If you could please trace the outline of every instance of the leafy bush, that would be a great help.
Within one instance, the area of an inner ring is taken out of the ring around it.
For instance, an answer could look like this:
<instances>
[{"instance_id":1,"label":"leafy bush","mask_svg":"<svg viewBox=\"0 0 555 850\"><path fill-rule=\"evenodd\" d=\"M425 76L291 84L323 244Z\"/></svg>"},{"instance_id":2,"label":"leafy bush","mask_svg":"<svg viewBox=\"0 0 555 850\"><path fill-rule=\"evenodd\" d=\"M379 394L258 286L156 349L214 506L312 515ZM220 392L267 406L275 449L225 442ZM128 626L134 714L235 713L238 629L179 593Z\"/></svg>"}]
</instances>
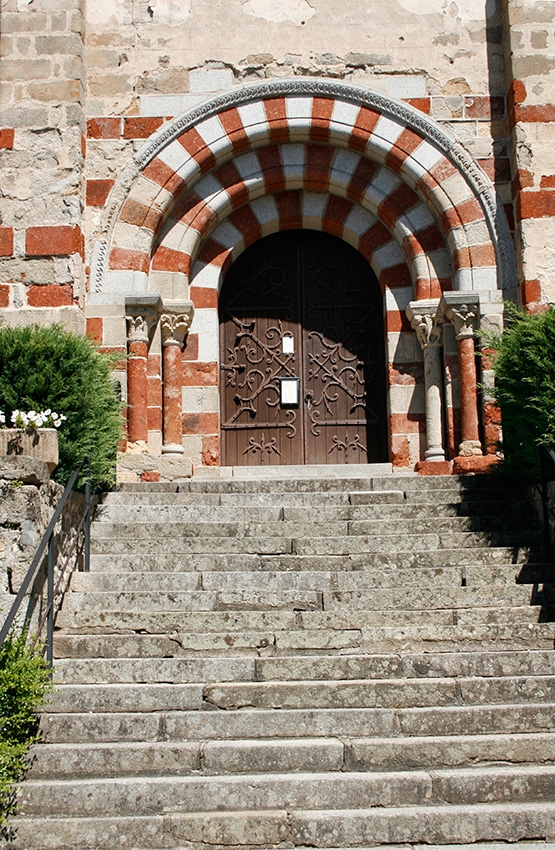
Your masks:
<instances>
[{"instance_id":1,"label":"leafy bush","mask_svg":"<svg viewBox=\"0 0 555 850\"><path fill-rule=\"evenodd\" d=\"M66 481L77 464L90 453L91 459L91 475L93 483L98 486L110 486L113 482L117 446L122 436L121 405L116 396L112 379L113 359L98 352L92 342L87 338L65 330L60 326L42 327L34 325L23 328L0 328L0 409L4 411L8 423L13 410L40 410L49 408L68 417L59 431L60 461L54 477L62 483Z\"/></svg>"},{"instance_id":2,"label":"leafy bush","mask_svg":"<svg viewBox=\"0 0 555 850\"><path fill-rule=\"evenodd\" d=\"M488 341L496 351L494 359L496 398L502 409L505 461L504 469L521 477L528 471L537 476L539 472L538 444L543 443L555 447L555 309L551 308L539 314L524 313L509 305L507 309L507 324L502 333Z\"/></svg>"},{"instance_id":3,"label":"leafy bush","mask_svg":"<svg viewBox=\"0 0 555 850\"><path fill-rule=\"evenodd\" d=\"M0 648L0 837L9 838L8 818L15 813L16 801L16 783L22 779L28 766L26 756L30 746L38 738L36 711L50 685L50 672L42 656L37 652L30 649L26 642L26 633L18 637L9 636Z\"/></svg>"}]
</instances>

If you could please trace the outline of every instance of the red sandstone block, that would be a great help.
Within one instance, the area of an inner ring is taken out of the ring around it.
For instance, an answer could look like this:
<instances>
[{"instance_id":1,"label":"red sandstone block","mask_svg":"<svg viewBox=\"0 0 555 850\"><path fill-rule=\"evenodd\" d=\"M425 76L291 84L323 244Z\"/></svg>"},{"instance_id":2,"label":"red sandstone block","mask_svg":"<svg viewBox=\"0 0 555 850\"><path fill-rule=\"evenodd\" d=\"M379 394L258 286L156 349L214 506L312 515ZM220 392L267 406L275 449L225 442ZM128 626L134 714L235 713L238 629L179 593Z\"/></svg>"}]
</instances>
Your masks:
<instances>
[{"instance_id":1,"label":"red sandstone block","mask_svg":"<svg viewBox=\"0 0 555 850\"><path fill-rule=\"evenodd\" d=\"M149 430L158 431L162 431L162 411L161 407L148 407L147 410L147 421Z\"/></svg>"},{"instance_id":2,"label":"red sandstone block","mask_svg":"<svg viewBox=\"0 0 555 850\"><path fill-rule=\"evenodd\" d=\"M33 285L28 288L27 292L28 304L33 307L55 307L73 305L73 293L71 285L54 285Z\"/></svg>"},{"instance_id":3,"label":"red sandstone block","mask_svg":"<svg viewBox=\"0 0 555 850\"><path fill-rule=\"evenodd\" d=\"M13 149L14 145L14 129L0 129L0 149Z\"/></svg>"},{"instance_id":4,"label":"red sandstone block","mask_svg":"<svg viewBox=\"0 0 555 850\"><path fill-rule=\"evenodd\" d=\"M148 272L150 264L150 258L148 254L130 249L118 248L112 248L110 255L109 268L113 270L135 270Z\"/></svg>"},{"instance_id":5,"label":"red sandstone block","mask_svg":"<svg viewBox=\"0 0 555 850\"><path fill-rule=\"evenodd\" d=\"M555 191L547 189L545 190L522 192L520 196L520 211L522 219L537 218L555 216Z\"/></svg>"},{"instance_id":6,"label":"red sandstone block","mask_svg":"<svg viewBox=\"0 0 555 850\"><path fill-rule=\"evenodd\" d=\"M529 123L550 123L555 122L555 105L550 104L543 105L515 106L514 115L516 122Z\"/></svg>"},{"instance_id":7,"label":"red sandstone block","mask_svg":"<svg viewBox=\"0 0 555 850\"><path fill-rule=\"evenodd\" d=\"M156 250L152 260L152 269L158 271L180 272L188 274L190 270L190 265L191 259L190 255L166 247L161 245Z\"/></svg>"},{"instance_id":8,"label":"red sandstone block","mask_svg":"<svg viewBox=\"0 0 555 850\"><path fill-rule=\"evenodd\" d=\"M6 257L7 256L11 256L13 253L14 236L12 227L0 227L0 256Z\"/></svg>"},{"instance_id":9,"label":"red sandstone block","mask_svg":"<svg viewBox=\"0 0 555 850\"><path fill-rule=\"evenodd\" d=\"M6 285L0 285L0 307L4 308L5 307L9 307L10 299L10 287Z\"/></svg>"},{"instance_id":10,"label":"red sandstone block","mask_svg":"<svg viewBox=\"0 0 555 850\"><path fill-rule=\"evenodd\" d=\"M410 361L403 363L390 363L388 370L390 386L413 386L424 381L424 369L422 361ZM393 423L391 427L393 433L404 433L404 427L400 428L393 427ZM404 421L405 414L398 414L402 416ZM402 421L395 419L395 423ZM392 421L396 415L391 416Z\"/></svg>"},{"instance_id":11,"label":"red sandstone block","mask_svg":"<svg viewBox=\"0 0 555 850\"><path fill-rule=\"evenodd\" d=\"M191 286L189 295L196 309L197 308L216 308L218 305L218 295L216 290L209 288Z\"/></svg>"},{"instance_id":12,"label":"red sandstone block","mask_svg":"<svg viewBox=\"0 0 555 850\"><path fill-rule=\"evenodd\" d=\"M189 333L185 340L185 346L183 352L183 361L198 361L198 346L199 342L198 338L198 334L194 334Z\"/></svg>"},{"instance_id":13,"label":"red sandstone block","mask_svg":"<svg viewBox=\"0 0 555 850\"><path fill-rule=\"evenodd\" d=\"M160 472L153 470L142 472L141 477L141 482L160 482Z\"/></svg>"},{"instance_id":14,"label":"red sandstone block","mask_svg":"<svg viewBox=\"0 0 555 850\"><path fill-rule=\"evenodd\" d=\"M384 269L380 274L380 285L383 292L386 286L387 288L407 287L412 285L412 281L410 271L406 264L402 264ZM432 296L424 296L428 298Z\"/></svg>"},{"instance_id":15,"label":"red sandstone block","mask_svg":"<svg viewBox=\"0 0 555 850\"><path fill-rule=\"evenodd\" d=\"M182 419L184 434L200 434L209 435L219 433L218 413L202 413L196 414L184 413Z\"/></svg>"},{"instance_id":16,"label":"red sandstone block","mask_svg":"<svg viewBox=\"0 0 555 850\"><path fill-rule=\"evenodd\" d=\"M147 375L150 377L159 377L161 373L161 356L156 354L149 353L147 360Z\"/></svg>"},{"instance_id":17,"label":"red sandstone block","mask_svg":"<svg viewBox=\"0 0 555 850\"><path fill-rule=\"evenodd\" d=\"M403 435L399 435L393 434L391 437L391 453L392 465L395 467L408 467L409 465L410 452L408 439Z\"/></svg>"},{"instance_id":18,"label":"red sandstone block","mask_svg":"<svg viewBox=\"0 0 555 850\"><path fill-rule=\"evenodd\" d=\"M525 305L540 302L541 298L541 284L539 280L525 280L521 286L522 303Z\"/></svg>"},{"instance_id":19,"label":"red sandstone block","mask_svg":"<svg viewBox=\"0 0 555 850\"><path fill-rule=\"evenodd\" d=\"M81 230L78 226L62 226L29 227L26 232L26 255L31 256L60 256L83 253L83 236Z\"/></svg>"},{"instance_id":20,"label":"red sandstone block","mask_svg":"<svg viewBox=\"0 0 555 850\"><path fill-rule=\"evenodd\" d=\"M423 98L411 98L406 100L410 105L418 109L425 114L430 114L430 108L431 110L430 102L430 98L425 97Z\"/></svg>"},{"instance_id":21,"label":"red sandstone block","mask_svg":"<svg viewBox=\"0 0 555 850\"><path fill-rule=\"evenodd\" d=\"M119 139L121 135L121 118L117 117L104 117L102 118L92 118L87 121L87 137L91 139Z\"/></svg>"},{"instance_id":22,"label":"red sandstone block","mask_svg":"<svg viewBox=\"0 0 555 850\"><path fill-rule=\"evenodd\" d=\"M91 318L87 318L86 323L86 333L93 341L98 343L102 343L103 333L103 319L99 317L95 317Z\"/></svg>"},{"instance_id":23,"label":"red sandstone block","mask_svg":"<svg viewBox=\"0 0 555 850\"><path fill-rule=\"evenodd\" d=\"M467 96L465 99L465 114L467 118L502 120L505 116L505 99L499 96L489 97L481 97Z\"/></svg>"},{"instance_id":24,"label":"red sandstone block","mask_svg":"<svg viewBox=\"0 0 555 850\"><path fill-rule=\"evenodd\" d=\"M120 218L124 222L146 228L156 231L162 218L162 214L160 210L154 207L147 206L132 199L128 198L125 202L122 209Z\"/></svg>"},{"instance_id":25,"label":"red sandstone block","mask_svg":"<svg viewBox=\"0 0 555 850\"><path fill-rule=\"evenodd\" d=\"M80 137L81 151L83 158L86 159L87 151L87 146L86 139L83 133L80 133Z\"/></svg>"},{"instance_id":26,"label":"red sandstone block","mask_svg":"<svg viewBox=\"0 0 555 850\"><path fill-rule=\"evenodd\" d=\"M386 332L410 332L412 329L410 322L405 313L398 310L386 311L385 324Z\"/></svg>"},{"instance_id":27,"label":"red sandstone block","mask_svg":"<svg viewBox=\"0 0 555 850\"><path fill-rule=\"evenodd\" d=\"M456 457L453 461L453 474L468 474L487 473L493 471L494 467L498 464L499 458L495 455L484 455L486 456Z\"/></svg>"},{"instance_id":28,"label":"red sandstone block","mask_svg":"<svg viewBox=\"0 0 555 850\"><path fill-rule=\"evenodd\" d=\"M202 464L205 466L220 466L220 440L218 435L214 435L212 436L204 436L202 439L202 448L201 452Z\"/></svg>"},{"instance_id":29,"label":"red sandstone block","mask_svg":"<svg viewBox=\"0 0 555 850\"><path fill-rule=\"evenodd\" d=\"M183 387L218 387L218 363L189 363L185 361L183 364Z\"/></svg>"},{"instance_id":30,"label":"red sandstone block","mask_svg":"<svg viewBox=\"0 0 555 850\"><path fill-rule=\"evenodd\" d=\"M494 157L496 158L480 159L478 161L481 167L490 179L496 183L507 183L511 181L510 159L502 157Z\"/></svg>"},{"instance_id":31,"label":"red sandstone block","mask_svg":"<svg viewBox=\"0 0 555 850\"><path fill-rule=\"evenodd\" d=\"M154 117L124 117L123 137L126 139L143 138L147 138L159 128L164 122L164 118Z\"/></svg>"},{"instance_id":32,"label":"red sandstone block","mask_svg":"<svg viewBox=\"0 0 555 850\"><path fill-rule=\"evenodd\" d=\"M89 206L95 206L99 207L104 206L113 185L115 181L112 179L89 179L86 184L86 204Z\"/></svg>"},{"instance_id":33,"label":"red sandstone block","mask_svg":"<svg viewBox=\"0 0 555 850\"><path fill-rule=\"evenodd\" d=\"M150 407L160 407L162 400L162 392L161 379L159 375L147 377L147 405Z\"/></svg>"},{"instance_id":34,"label":"red sandstone block","mask_svg":"<svg viewBox=\"0 0 555 850\"><path fill-rule=\"evenodd\" d=\"M545 189L555 189L555 175L542 175L540 183L540 188Z\"/></svg>"},{"instance_id":35,"label":"red sandstone block","mask_svg":"<svg viewBox=\"0 0 555 850\"><path fill-rule=\"evenodd\" d=\"M452 462L448 461L418 461L415 466L415 470L418 474L423 476L446 475L450 475L453 467Z\"/></svg>"},{"instance_id":36,"label":"red sandstone block","mask_svg":"<svg viewBox=\"0 0 555 850\"><path fill-rule=\"evenodd\" d=\"M423 432L425 428L425 414L392 414L390 418L390 426L392 433L399 434L417 434Z\"/></svg>"}]
</instances>

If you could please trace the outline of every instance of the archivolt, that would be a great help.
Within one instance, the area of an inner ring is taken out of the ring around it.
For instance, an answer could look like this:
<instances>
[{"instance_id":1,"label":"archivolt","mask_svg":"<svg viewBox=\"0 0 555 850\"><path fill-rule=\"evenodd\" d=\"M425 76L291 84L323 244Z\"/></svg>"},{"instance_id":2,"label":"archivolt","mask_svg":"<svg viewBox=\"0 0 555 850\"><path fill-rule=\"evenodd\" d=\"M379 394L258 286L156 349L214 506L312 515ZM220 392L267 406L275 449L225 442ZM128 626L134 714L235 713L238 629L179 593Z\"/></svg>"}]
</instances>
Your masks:
<instances>
[{"instance_id":1,"label":"archivolt","mask_svg":"<svg viewBox=\"0 0 555 850\"><path fill-rule=\"evenodd\" d=\"M492 185L461 146L434 122L410 108L375 94L334 83L292 81L266 84L238 90L173 121L152 138L135 157L140 170L122 206L109 238L109 263L105 283L109 289L111 273L117 273L120 288L122 271L145 288L149 269L167 268L175 251L173 270L194 277L219 248L236 253L251 238L289 225L281 209L297 192L300 226L314 226L340 233L359 248L376 266L375 251L386 247L400 268L406 257L418 297L429 297L443 278L452 276L451 288L465 290L513 286L514 269L502 211L497 209ZM263 213L264 206L274 205L276 212ZM98 268L96 280L103 278L103 268ZM232 232L238 241L229 245Z\"/></svg>"}]
</instances>

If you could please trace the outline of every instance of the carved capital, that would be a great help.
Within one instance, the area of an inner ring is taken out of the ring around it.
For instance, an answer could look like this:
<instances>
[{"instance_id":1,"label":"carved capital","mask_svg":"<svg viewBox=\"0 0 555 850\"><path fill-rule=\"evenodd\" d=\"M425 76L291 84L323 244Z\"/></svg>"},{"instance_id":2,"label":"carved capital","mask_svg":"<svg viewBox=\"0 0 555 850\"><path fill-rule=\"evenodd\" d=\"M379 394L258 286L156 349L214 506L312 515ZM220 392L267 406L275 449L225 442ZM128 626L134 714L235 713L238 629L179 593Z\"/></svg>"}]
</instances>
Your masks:
<instances>
[{"instance_id":1,"label":"carved capital","mask_svg":"<svg viewBox=\"0 0 555 850\"><path fill-rule=\"evenodd\" d=\"M467 293L460 292L456 293L445 293L441 300L441 310L454 327L457 340L467 339L473 337L478 326L480 314L479 301L479 295L476 293Z\"/></svg>"},{"instance_id":2,"label":"carved capital","mask_svg":"<svg viewBox=\"0 0 555 850\"><path fill-rule=\"evenodd\" d=\"M143 316L126 316L127 330L127 337L128 343L141 342L148 344L149 338L149 325L147 317Z\"/></svg>"},{"instance_id":3,"label":"carved capital","mask_svg":"<svg viewBox=\"0 0 555 850\"><path fill-rule=\"evenodd\" d=\"M125 306L128 343L137 342L149 343L150 335L157 321L162 301L160 295L155 292L146 294L139 296L129 296L125 298Z\"/></svg>"},{"instance_id":4,"label":"carved capital","mask_svg":"<svg viewBox=\"0 0 555 850\"><path fill-rule=\"evenodd\" d=\"M438 310L438 301L423 301L411 301L407 309L407 315L416 334L420 344L423 350L440 346L442 342L442 333L441 314Z\"/></svg>"},{"instance_id":5,"label":"carved capital","mask_svg":"<svg viewBox=\"0 0 555 850\"><path fill-rule=\"evenodd\" d=\"M186 302L169 302L165 304L160 321L163 347L174 345L182 346L185 338L190 329L194 313L193 303L188 301Z\"/></svg>"}]
</instances>

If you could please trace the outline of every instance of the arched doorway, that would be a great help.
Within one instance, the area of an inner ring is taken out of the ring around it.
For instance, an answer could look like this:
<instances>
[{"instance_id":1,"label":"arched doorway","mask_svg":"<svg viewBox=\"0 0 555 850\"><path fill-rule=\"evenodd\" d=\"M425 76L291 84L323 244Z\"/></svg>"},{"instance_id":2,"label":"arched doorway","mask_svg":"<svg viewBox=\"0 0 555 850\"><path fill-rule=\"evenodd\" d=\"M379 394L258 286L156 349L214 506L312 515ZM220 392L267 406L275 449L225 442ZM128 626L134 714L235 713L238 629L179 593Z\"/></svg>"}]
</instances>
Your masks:
<instances>
[{"instance_id":1,"label":"arched doorway","mask_svg":"<svg viewBox=\"0 0 555 850\"><path fill-rule=\"evenodd\" d=\"M290 230L271 235L255 243L240 256L226 276L220 297L220 380L222 435L222 462L226 465L248 465L327 464L377 462L387 461L385 356L382 295L376 276L364 258L357 251L337 237L311 230Z\"/></svg>"}]
</instances>

